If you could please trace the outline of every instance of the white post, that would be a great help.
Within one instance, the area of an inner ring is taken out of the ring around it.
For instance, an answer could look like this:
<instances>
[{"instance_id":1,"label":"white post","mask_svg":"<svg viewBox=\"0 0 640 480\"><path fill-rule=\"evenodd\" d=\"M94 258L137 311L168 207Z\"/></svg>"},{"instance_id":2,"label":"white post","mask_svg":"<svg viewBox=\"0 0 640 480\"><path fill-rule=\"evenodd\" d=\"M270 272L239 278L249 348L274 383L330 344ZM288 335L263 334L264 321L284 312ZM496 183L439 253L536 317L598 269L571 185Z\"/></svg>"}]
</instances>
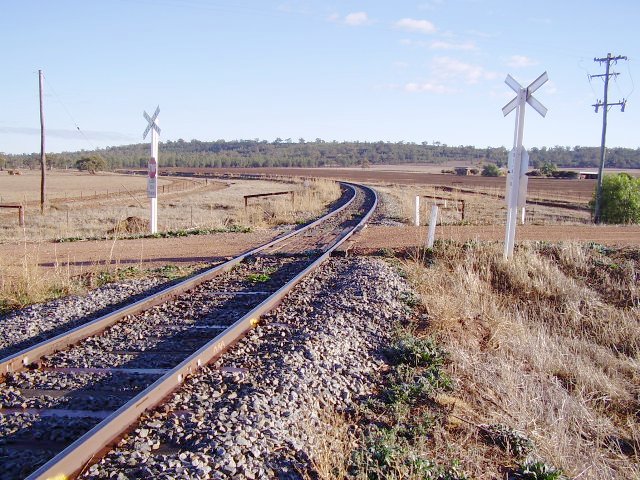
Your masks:
<instances>
[{"instance_id":1,"label":"white post","mask_svg":"<svg viewBox=\"0 0 640 480\"><path fill-rule=\"evenodd\" d=\"M435 203L431 209L429 224L427 244L427 248L432 248L434 243L435 235L435 231L437 220L438 211L438 207Z\"/></svg>"},{"instance_id":2,"label":"white post","mask_svg":"<svg viewBox=\"0 0 640 480\"><path fill-rule=\"evenodd\" d=\"M151 234L157 233L157 180L158 170L157 166L158 160L158 134L155 128L151 128L151 158L155 160L156 164L155 180L153 186L154 191L150 199L151 208L150 215L150 230Z\"/></svg>"},{"instance_id":3,"label":"white post","mask_svg":"<svg viewBox=\"0 0 640 480\"><path fill-rule=\"evenodd\" d=\"M142 116L147 120L148 124L143 134L143 140L151 130L151 154L149 162L148 172L147 195L150 200L150 232L153 234L157 233L157 189L158 167L158 137L160 133L160 129L157 120L160 110L158 105L152 117L145 111Z\"/></svg>"},{"instance_id":4,"label":"white post","mask_svg":"<svg viewBox=\"0 0 640 480\"><path fill-rule=\"evenodd\" d=\"M525 208L523 205L521 212L521 225L524 225L525 223L526 217L526 213Z\"/></svg>"},{"instance_id":5,"label":"white post","mask_svg":"<svg viewBox=\"0 0 640 480\"><path fill-rule=\"evenodd\" d=\"M526 96L526 89L520 88L518 95L518 101L516 109L516 123L514 143L515 143L512 153L512 161L509 162L509 170L507 182L507 195L508 201L507 212L507 220L505 237L504 256L505 259L512 257L514 248L515 238L515 232L517 220L517 214L521 168L522 148L522 141L524 126L524 119Z\"/></svg>"},{"instance_id":6,"label":"white post","mask_svg":"<svg viewBox=\"0 0 640 480\"><path fill-rule=\"evenodd\" d=\"M415 226L419 226L420 224L420 197L416 195L415 198Z\"/></svg>"}]
</instances>

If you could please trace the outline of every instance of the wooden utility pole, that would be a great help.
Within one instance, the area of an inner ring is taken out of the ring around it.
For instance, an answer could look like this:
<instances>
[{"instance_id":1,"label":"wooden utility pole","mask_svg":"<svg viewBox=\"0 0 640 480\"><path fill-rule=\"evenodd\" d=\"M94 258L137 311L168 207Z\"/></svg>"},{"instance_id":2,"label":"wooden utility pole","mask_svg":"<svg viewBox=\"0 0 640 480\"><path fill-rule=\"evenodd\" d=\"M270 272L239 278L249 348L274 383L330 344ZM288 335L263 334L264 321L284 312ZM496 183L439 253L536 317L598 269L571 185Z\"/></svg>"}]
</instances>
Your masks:
<instances>
[{"instance_id":1,"label":"wooden utility pole","mask_svg":"<svg viewBox=\"0 0 640 480\"><path fill-rule=\"evenodd\" d=\"M41 137L41 199L40 203L41 207L41 214L44 214L46 186L46 163L45 140L45 127L43 105L43 74L42 70L39 70L39 89L40 111Z\"/></svg>"},{"instance_id":2,"label":"wooden utility pole","mask_svg":"<svg viewBox=\"0 0 640 480\"><path fill-rule=\"evenodd\" d=\"M599 107L603 107L603 122L601 139L600 160L597 183L595 207L594 212L594 223L600 223L602 187L605 159L606 145L607 115L609 106L621 105L621 112L624 112L626 102L625 98L621 101L613 103L608 103L608 93L609 77L618 75L618 73L610 73L610 66L612 62L617 63L618 60L627 60L627 56L613 56L609 52L605 58L594 58L594 62L606 63L606 69L604 74L594 75L590 75L590 78L600 77L604 77L604 98L603 102L598 101L593 105L597 114Z\"/></svg>"}]
</instances>

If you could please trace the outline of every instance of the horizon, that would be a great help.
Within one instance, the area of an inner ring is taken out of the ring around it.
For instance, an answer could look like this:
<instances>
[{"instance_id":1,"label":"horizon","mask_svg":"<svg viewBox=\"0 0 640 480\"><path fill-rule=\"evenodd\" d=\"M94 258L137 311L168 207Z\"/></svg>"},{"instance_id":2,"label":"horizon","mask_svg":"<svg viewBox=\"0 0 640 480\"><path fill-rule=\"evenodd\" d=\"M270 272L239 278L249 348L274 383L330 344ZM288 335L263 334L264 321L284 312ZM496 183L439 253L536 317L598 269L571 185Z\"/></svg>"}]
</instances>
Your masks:
<instances>
[{"instance_id":1,"label":"horizon","mask_svg":"<svg viewBox=\"0 0 640 480\"><path fill-rule=\"evenodd\" d=\"M199 0L118 0L107 3L29 0L5 6L0 37L9 46L4 64L4 88L0 92L0 153L28 155L39 152L38 69L44 70L44 109L48 153L78 152L142 143L143 111L152 113L159 104L160 142L212 138L229 142L259 138L271 143L276 137L343 142L433 143L511 149L515 113L503 117L501 109L515 94L504 82L508 73L525 86L546 70L550 79L534 96L550 110L545 119L526 107L524 141L525 147L599 147L602 127L602 109L596 114L592 105L603 98L602 78L586 78L604 73L604 66L593 61L610 53L629 57L611 67L618 74L610 81L609 102L629 100L624 113L612 106L608 117L607 148L640 148L640 117L634 81L640 74L636 60L640 55L634 23L616 20L640 18L640 4L631 0L616 0L607 7L617 14L602 17L597 0L559 2L540 0L525 14L505 0L402 0L391 5L386 2L347 1L326 3L313 0L245 0L228 4Z\"/></svg>"},{"instance_id":2,"label":"horizon","mask_svg":"<svg viewBox=\"0 0 640 480\"><path fill-rule=\"evenodd\" d=\"M449 148L473 148L478 150L504 148L509 152L510 146L500 145L496 146L452 145L441 142L430 143L405 141L367 140L332 140L320 139L324 143L337 143L374 144L379 143L402 144L409 144L432 147L433 146L441 146ZM181 140L185 143L190 143L194 141L204 143L209 143L224 142L229 143L240 142L250 142L276 144L275 140L282 137L277 137L273 140L261 139L235 139L229 140L225 139L207 140L194 139L186 140L181 138L174 140L159 140L159 146L168 142L176 143ZM56 152L50 151L45 152L48 155L52 155L75 154L83 152L98 152L116 148L124 148L139 145L147 146L148 142L114 145L109 145L93 150L84 149L60 151ZM587 149L594 148L600 149L600 145L556 145L551 146L546 145L542 146L526 146L528 151L536 148L540 150L545 149L549 150L557 148L573 149L578 147ZM25 156L40 155L39 151L30 152L14 153L0 152L0 154L15 156ZM629 147L620 147L611 145L607 145L606 150L618 149L640 150L640 146L635 148ZM301 143L297 140L292 139L289 143L283 139L279 144L290 145L296 145ZM305 144L315 144L318 138L311 140L305 139ZM162 151L159 152L161 158Z\"/></svg>"}]
</instances>

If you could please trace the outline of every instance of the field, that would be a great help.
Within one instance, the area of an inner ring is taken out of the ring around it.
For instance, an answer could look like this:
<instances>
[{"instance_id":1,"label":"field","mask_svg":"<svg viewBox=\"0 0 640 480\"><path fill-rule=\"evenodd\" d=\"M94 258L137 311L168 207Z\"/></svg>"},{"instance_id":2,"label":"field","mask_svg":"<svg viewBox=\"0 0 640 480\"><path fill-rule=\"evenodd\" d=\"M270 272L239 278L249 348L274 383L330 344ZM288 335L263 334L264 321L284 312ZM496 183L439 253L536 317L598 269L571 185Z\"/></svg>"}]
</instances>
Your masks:
<instances>
[{"instance_id":1,"label":"field","mask_svg":"<svg viewBox=\"0 0 640 480\"><path fill-rule=\"evenodd\" d=\"M286 168L216 169L172 168L162 169L170 172L205 173L222 174L230 171L247 174L284 175L350 180L356 182L380 184L421 185L477 188L484 191L497 193L504 190L505 181L504 177L461 176L445 175L434 172L435 167L437 171L447 167L439 166L408 166L400 168L396 166L380 166L363 169L351 168ZM572 180L550 179L531 177L529 181L528 198L542 198L551 200L572 201L586 203L591 199L595 184L595 180Z\"/></svg>"},{"instance_id":2,"label":"field","mask_svg":"<svg viewBox=\"0 0 640 480\"><path fill-rule=\"evenodd\" d=\"M19 176L10 176L0 171L0 188L3 203L21 203L26 205L26 228L18 228L16 211L0 210L0 242L23 241L43 241L74 237L87 238L111 236L129 218L142 219L138 223L139 231L125 231L120 233L139 233L148 231L149 201L146 196L146 177L105 173L96 175L55 171L48 174L47 210L44 216L40 215L39 198L39 172L25 172ZM209 179L170 177L160 177L158 187L158 213L159 231L173 231L193 228L208 229L232 229L238 227L260 228L285 223L293 223L321 208L324 202L337 198L337 188L320 188L322 182L307 185L267 181L243 182L234 180L216 181ZM252 201L249 208L244 208L243 195L291 190L298 192L292 204L290 197L277 197ZM315 206L309 198L319 196L319 205Z\"/></svg>"}]
</instances>

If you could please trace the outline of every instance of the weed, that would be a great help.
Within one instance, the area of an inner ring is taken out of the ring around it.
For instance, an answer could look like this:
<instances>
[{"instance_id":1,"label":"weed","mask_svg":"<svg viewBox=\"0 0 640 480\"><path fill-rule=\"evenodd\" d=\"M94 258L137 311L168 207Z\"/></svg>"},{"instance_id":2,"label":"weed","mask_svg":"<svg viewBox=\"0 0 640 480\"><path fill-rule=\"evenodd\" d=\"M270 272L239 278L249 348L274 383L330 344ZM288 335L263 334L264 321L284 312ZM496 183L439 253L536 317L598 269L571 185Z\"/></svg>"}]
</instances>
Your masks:
<instances>
[{"instance_id":1,"label":"weed","mask_svg":"<svg viewBox=\"0 0 640 480\"><path fill-rule=\"evenodd\" d=\"M257 283L263 283L268 282L272 277L270 276L278 270L274 267L267 267L263 268L261 272L253 273L249 274L245 277L247 281L254 284ZM254 266L259 260L255 257L251 256L246 258L244 262Z\"/></svg>"},{"instance_id":2,"label":"weed","mask_svg":"<svg viewBox=\"0 0 640 480\"><path fill-rule=\"evenodd\" d=\"M452 384L451 379L438 366L433 366L426 368L417 368L406 365L397 365L387 377L388 387L382 391L382 398L389 404L404 404L413 405L422 400L432 397L434 393L440 390L447 390L451 388Z\"/></svg>"},{"instance_id":3,"label":"weed","mask_svg":"<svg viewBox=\"0 0 640 480\"><path fill-rule=\"evenodd\" d=\"M374 254L385 258L394 258L395 256L395 252L390 248L381 248Z\"/></svg>"},{"instance_id":4,"label":"weed","mask_svg":"<svg viewBox=\"0 0 640 480\"><path fill-rule=\"evenodd\" d=\"M408 307L413 308L417 307L420 303L420 299L418 298L416 294L411 291L405 291L400 294L400 298Z\"/></svg>"},{"instance_id":5,"label":"weed","mask_svg":"<svg viewBox=\"0 0 640 480\"><path fill-rule=\"evenodd\" d=\"M449 466L443 466L433 461L416 454L409 441L398 434L396 428L373 428L368 432L363 448L358 449L351 454L350 476L358 478L365 478L369 480L405 479L438 480L468 480L467 476L462 469L458 461L452 461Z\"/></svg>"},{"instance_id":6,"label":"weed","mask_svg":"<svg viewBox=\"0 0 640 480\"><path fill-rule=\"evenodd\" d=\"M525 435L503 424L499 424L480 425L480 429L483 435L490 441L509 453L519 457L525 456L533 450L534 446L533 442Z\"/></svg>"},{"instance_id":7,"label":"weed","mask_svg":"<svg viewBox=\"0 0 640 480\"><path fill-rule=\"evenodd\" d=\"M185 276L184 270L180 267L175 265L168 264L152 270L153 273L168 279L169 280L173 280Z\"/></svg>"},{"instance_id":8,"label":"weed","mask_svg":"<svg viewBox=\"0 0 640 480\"><path fill-rule=\"evenodd\" d=\"M247 275L246 280L251 283L261 283L268 282L271 278L272 277L268 274L264 273L255 273Z\"/></svg>"},{"instance_id":9,"label":"weed","mask_svg":"<svg viewBox=\"0 0 640 480\"><path fill-rule=\"evenodd\" d=\"M398 365L402 364L416 366L427 366L435 368L439 368L443 366L445 361L445 355L442 351L431 338L419 338L407 333L401 333L399 339L389 348L384 352L392 364ZM416 297L411 296L412 300Z\"/></svg>"},{"instance_id":10,"label":"weed","mask_svg":"<svg viewBox=\"0 0 640 480\"><path fill-rule=\"evenodd\" d=\"M558 470L541 461L528 461L521 465L518 470L514 472L509 476L509 480L566 480L566 477L561 470Z\"/></svg>"},{"instance_id":11,"label":"weed","mask_svg":"<svg viewBox=\"0 0 640 480\"><path fill-rule=\"evenodd\" d=\"M142 234L118 235L117 238L123 240L156 238L177 238L190 236L207 235L222 233L249 233L253 230L249 227L240 225L230 225L229 227L221 228L205 228L183 229L166 231L162 232ZM72 237L59 238L53 241L59 243L63 243L94 240L112 240L113 236L82 237L76 236Z\"/></svg>"}]
</instances>

